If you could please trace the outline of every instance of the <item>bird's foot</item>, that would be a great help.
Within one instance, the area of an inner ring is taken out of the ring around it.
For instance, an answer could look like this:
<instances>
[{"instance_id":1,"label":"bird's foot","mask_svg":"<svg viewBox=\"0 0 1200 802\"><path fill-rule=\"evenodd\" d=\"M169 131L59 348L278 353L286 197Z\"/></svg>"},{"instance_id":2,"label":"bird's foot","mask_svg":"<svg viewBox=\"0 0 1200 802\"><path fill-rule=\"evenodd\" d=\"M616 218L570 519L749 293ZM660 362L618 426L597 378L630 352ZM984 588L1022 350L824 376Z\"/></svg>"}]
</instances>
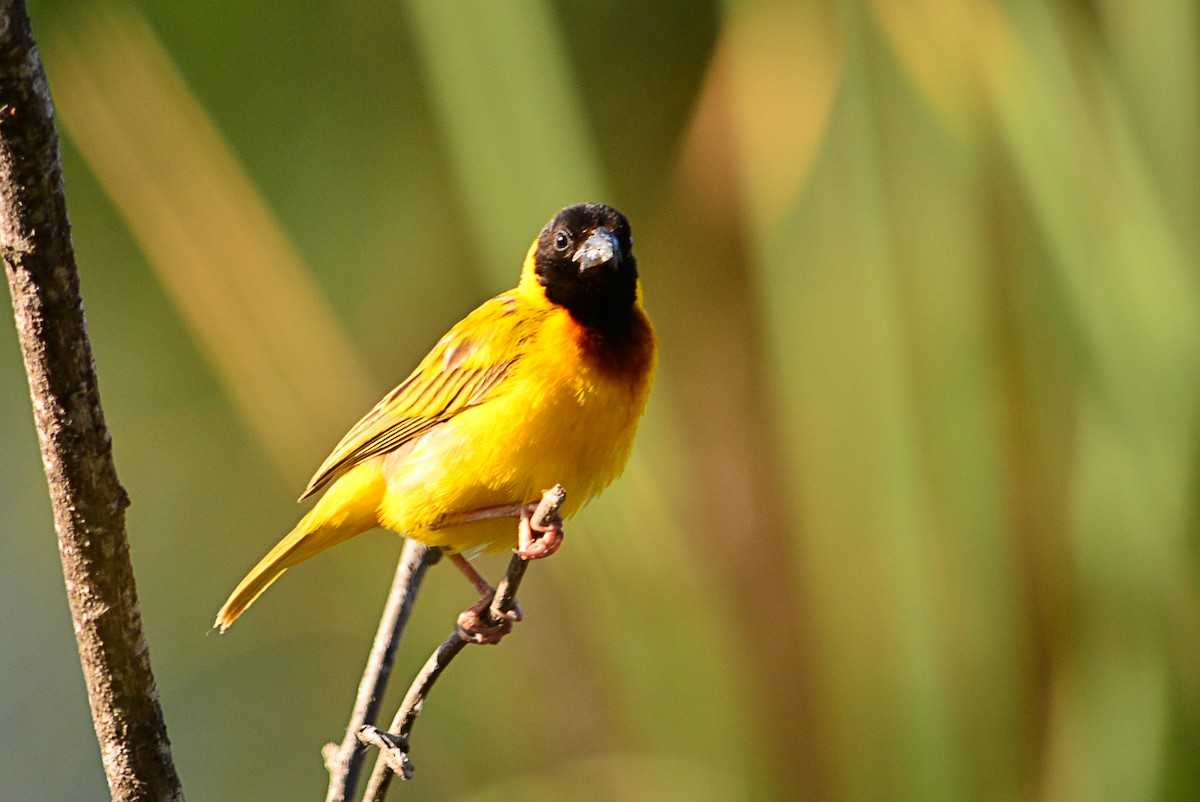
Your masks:
<instances>
[{"instance_id":1,"label":"bird's foot","mask_svg":"<svg viewBox=\"0 0 1200 802\"><path fill-rule=\"evenodd\" d=\"M501 613L499 618L491 608L495 595L493 591L484 596L476 603L459 615L457 622L457 630L460 637L469 643L488 645L498 644L504 636L511 633L513 624L523 620L523 612L518 604L512 610Z\"/></svg>"},{"instance_id":2,"label":"bird's foot","mask_svg":"<svg viewBox=\"0 0 1200 802\"><path fill-rule=\"evenodd\" d=\"M562 544L564 535L562 518L556 511L549 517L542 521L532 520L539 504L529 504L521 509L516 554L526 561L548 557L557 551Z\"/></svg>"}]
</instances>

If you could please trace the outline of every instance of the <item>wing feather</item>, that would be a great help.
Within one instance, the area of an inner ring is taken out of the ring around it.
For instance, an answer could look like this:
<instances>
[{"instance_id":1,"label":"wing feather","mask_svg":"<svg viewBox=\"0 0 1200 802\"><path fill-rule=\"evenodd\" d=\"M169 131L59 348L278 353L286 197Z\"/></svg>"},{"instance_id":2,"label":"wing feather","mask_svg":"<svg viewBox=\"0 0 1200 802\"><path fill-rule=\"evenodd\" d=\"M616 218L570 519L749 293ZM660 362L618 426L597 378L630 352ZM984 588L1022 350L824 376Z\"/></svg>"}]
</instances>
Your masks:
<instances>
[{"instance_id":1,"label":"wing feather","mask_svg":"<svg viewBox=\"0 0 1200 802\"><path fill-rule=\"evenodd\" d=\"M524 314L515 314L517 299L504 294L486 302L465 318L441 339L407 379L391 391L346 434L316 472L300 498L304 500L338 475L366 460L393 451L469 408L485 403L502 391L502 381L521 357L531 331L535 330L542 311L530 309Z\"/></svg>"}]
</instances>

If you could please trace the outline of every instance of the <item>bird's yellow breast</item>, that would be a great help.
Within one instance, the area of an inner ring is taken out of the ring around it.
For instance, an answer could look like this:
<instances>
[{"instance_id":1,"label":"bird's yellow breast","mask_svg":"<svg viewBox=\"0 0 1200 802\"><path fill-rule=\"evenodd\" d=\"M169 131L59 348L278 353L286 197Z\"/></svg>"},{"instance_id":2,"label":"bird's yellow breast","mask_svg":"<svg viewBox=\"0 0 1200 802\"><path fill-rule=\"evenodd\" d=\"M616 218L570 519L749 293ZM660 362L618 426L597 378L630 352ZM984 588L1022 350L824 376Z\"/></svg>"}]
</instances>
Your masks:
<instances>
[{"instance_id":1,"label":"bird's yellow breast","mask_svg":"<svg viewBox=\"0 0 1200 802\"><path fill-rule=\"evenodd\" d=\"M544 316L520 358L504 381L502 391L485 403L463 411L404 449L375 461L386 485L378 506L379 523L430 544L461 550L487 545L501 550L515 544L517 528L512 518L433 528L449 516L494 506L535 501L545 489L561 482L569 491L563 517L570 516L621 473L631 451L638 422L648 398L654 363L654 334L639 309L634 343L600 343L561 309L539 310Z\"/></svg>"}]
</instances>

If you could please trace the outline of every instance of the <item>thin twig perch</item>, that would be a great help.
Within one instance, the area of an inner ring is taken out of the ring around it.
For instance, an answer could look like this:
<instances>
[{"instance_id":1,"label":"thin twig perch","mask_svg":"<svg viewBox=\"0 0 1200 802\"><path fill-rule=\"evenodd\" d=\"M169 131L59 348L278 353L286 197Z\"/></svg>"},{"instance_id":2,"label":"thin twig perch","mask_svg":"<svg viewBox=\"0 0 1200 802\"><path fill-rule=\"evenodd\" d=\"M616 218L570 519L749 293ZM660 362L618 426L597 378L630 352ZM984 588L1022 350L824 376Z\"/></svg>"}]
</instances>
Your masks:
<instances>
[{"instance_id":1,"label":"thin twig perch","mask_svg":"<svg viewBox=\"0 0 1200 802\"><path fill-rule=\"evenodd\" d=\"M408 539L400 556L388 598L358 691L355 704L342 744L328 743L323 751L327 768L331 776L326 802L342 802L353 798L360 770L365 757L365 749L356 736L363 725L374 723L393 665L396 651L427 568L438 560L441 551Z\"/></svg>"},{"instance_id":2,"label":"thin twig perch","mask_svg":"<svg viewBox=\"0 0 1200 802\"><path fill-rule=\"evenodd\" d=\"M69 226L52 103L23 0L0 0L0 249L13 299L14 316L30 386L36 423L53 509L68 597L94 725L113 800L183 800L183 793L174 766L143 632L125 528L124 509L130 502L116 475L85 322Z\"/></svg>"},{"instance_id":3,"label":"thin twig perch","mask_svg":"<svg viewBox=\"0 0 1200 802\"><path fill-rule=\"evenodd\" d=\"M409 755L411 733L417 718L434 683L449 664L468 643L456 630L432 655L415 678L388 730L384 732L373 726L363 726L358 733L359 741L380 748L380 753L368 784L364 799L370 802L383 802L393 775L398 774L405 780L412 778L413 768ZM489 613L493 622L502 621L515 605L516 595L529 562L514 554L502 581L498 585ZM537 526L547 526L557 515L567 492L560 484L545 492L531 519Z\"/></svg>"}]
</instances>

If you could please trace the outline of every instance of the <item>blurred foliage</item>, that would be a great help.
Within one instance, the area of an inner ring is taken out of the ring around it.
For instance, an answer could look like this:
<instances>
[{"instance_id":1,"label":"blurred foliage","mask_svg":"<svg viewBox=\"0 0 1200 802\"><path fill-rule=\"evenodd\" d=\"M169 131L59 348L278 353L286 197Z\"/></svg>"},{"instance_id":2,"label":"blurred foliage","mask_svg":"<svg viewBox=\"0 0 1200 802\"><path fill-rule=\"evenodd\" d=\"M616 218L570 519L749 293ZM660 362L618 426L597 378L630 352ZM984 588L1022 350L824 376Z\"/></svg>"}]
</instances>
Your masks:
<instances>
[{"instance_id":1,"label":"blurred foliage","mask_svg":"<svg viewBox=\"0 0 1200 802\"><path fill-rule=\"evenodd\" d=\"M934 0L681 2L492 0L319 3L35 2L30 8L60 115L71 211L90 328L119 471L134 500L128 519L144 619L178 766L191 799L312 799L324 793L320 745L340 738L400 542L376 532L289 573L226 637L204 636L225 593L300 513L290 502L341 432L406 372L444 330L482 299L513 284L527 241L559 207L585 199L612 202L632 218L648 304L662 336L662 368L634 461L623 480L570 526L568 548L529 575L523 602L529 619L502 649L466 653L438 686L416 736L411 799L716 800L1179 800L1200 798L1200 554L1196 422L1200 384L1200 7L1184 0ZM7 799L101 799L106 795L75 652L13 328L0 330L0 721L0 795ZM398 663L402 686L472 598L464 582L438 568L426 588Z\"/></svg>"}]
</instances>

